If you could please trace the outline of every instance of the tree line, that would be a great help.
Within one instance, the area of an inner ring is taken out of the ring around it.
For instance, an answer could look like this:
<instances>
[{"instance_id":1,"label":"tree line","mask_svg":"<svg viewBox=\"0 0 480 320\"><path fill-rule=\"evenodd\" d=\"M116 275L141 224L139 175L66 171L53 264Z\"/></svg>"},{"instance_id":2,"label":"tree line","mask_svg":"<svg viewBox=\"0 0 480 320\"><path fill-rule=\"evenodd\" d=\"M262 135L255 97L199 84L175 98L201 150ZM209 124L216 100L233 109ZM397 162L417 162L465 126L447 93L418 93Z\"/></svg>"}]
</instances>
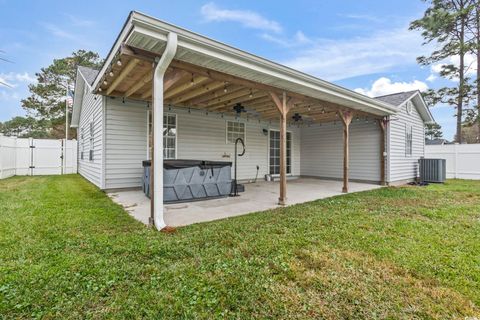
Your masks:
<instances>
[{"instance_id":1,"label":"tree line","mask_svg":"<svg viewBox=\"0 0 480 320\"><path fill-rule=\"evenodd\" d=\"M430 55L417 57L419 65L428 66L436 64L439 68L439 74L442 78L450 80L454 85L441 88L436 90L430 89L423 95L431 107L440 103L449 105L455 109L456 127L455 141L460 143L467 142L480 142L480 58L480 0L422 0L429 4L423 16L410 24L410 30L419 30L425 40L424 44L432 44L434 48Z\"/></svg>"},{"instance_id":2,"label":"tree line","mask_svg":"<svg viewBox=\"0 0 480 320\"><path fill-rule=\"evenodd\" d=\"M424 98L430 107L440 104L450 105L455 111L456 123L455 141L472 143L480 141L480 0L420 0L429 4L422 17L411 22L410 29L420 31L424 39L424 44L434 45L434 49L429 55L417 57L418 63L423 66L438 65L440 77L451 81L452 85L435 90L431 89L424 93ZM29 136L41 138L65 138L65 98L67 89L72 91L78 65L97 68L101 66L102 61L97 53L84 50L78 50L68 57L54 60L52 64L35 74L37 83L29 85L30 96L20 101L27 113L27 117L17 117L0 124L0 131L6 135ZM434 124L427 127L426 136L436 138L442 137L441 126ZM76 132L72 132L72 138Z\"/></svg>"},{"instance_id":3,"label":"tree line","mask_svg":"<svg viewBox=\"0 0 480 320\"><path fill-rule=\"evenodd\" d=\"M54 138L58 139L65 138L65 127L66 113L65 104L68 91L73 93L77 67L82 66L97 68L101 67L103 62L98 53L84 50L77 50L67 57L59 59L54 59L52 63L48 67L42 68L35 76L37 81L28 87L30 94L27 98L21 100L21 106L26 111L27 115L23 117L19 116L13 118L0 124L0 132L9 136L44 138ZM76 138L76 132L72 129L69 133L69 138ZM71 118L71 105L68 109L69 120Z\"/></svg>"}]
</instances>

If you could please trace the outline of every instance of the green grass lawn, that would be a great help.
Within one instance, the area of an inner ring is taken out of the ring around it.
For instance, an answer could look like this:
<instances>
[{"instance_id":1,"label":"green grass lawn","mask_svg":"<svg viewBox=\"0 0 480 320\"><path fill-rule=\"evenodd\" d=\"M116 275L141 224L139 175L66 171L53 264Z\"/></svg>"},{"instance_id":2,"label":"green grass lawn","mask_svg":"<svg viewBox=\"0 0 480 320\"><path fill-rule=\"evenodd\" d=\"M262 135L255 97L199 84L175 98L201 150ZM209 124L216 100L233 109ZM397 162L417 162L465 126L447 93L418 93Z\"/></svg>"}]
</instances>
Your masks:
<instances>
[{"instance_id":1,"label":"green grass lawn","mask_svg":"<svg viewBox=\"0 0 480 320\"><path fill-rule=\"evenodd\" d=\"M378 189L230 219L180 228L173 234L163 234L148 228L133 219L103 193L78 175L49 177L16 177L0 181L0 318L193 318L389 318L393 319L430 318L446 319L480 315L480 182L453 180L443 185Z\"/></svg>"}]
</instances>

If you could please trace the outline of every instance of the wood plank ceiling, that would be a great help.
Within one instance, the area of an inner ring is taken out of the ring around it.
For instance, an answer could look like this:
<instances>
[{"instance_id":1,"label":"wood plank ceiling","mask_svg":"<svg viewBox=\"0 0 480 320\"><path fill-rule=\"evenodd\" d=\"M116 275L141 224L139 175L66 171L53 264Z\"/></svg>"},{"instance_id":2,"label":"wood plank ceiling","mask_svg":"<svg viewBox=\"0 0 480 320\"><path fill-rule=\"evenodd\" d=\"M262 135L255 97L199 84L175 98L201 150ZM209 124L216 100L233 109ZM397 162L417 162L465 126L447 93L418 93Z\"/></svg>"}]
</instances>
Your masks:
<instances>
[{"instance_id":1,"label":"wood plank ceiling","mask_svg":"<svg viewBox=\"0 0 480 320\"><path fill-rule=\"evenodd\" d=\"M274 120L279 118L279 113L271 98L269 88L264 85L188 64L174 60L166 72L164 85L165 89L164 96L165 105L189 108L232 115L237 115L234 106L239 103L246 109L239 116L248 116L264 120ZM139 58L132 54L119 54L118 59L113 62L101 83L97 92L104 95L147 101L152 101L153 58ZM291 122L296 113L301 116L300 123L309 123L330 122L339 120L338 111L353 111L356 117L379 119L379 117L374 115L349 109L339 105L291 93L289 96L295 101L289 116ZM278 88L276 92L281 92Z\"/></svg>"}]
</instances>

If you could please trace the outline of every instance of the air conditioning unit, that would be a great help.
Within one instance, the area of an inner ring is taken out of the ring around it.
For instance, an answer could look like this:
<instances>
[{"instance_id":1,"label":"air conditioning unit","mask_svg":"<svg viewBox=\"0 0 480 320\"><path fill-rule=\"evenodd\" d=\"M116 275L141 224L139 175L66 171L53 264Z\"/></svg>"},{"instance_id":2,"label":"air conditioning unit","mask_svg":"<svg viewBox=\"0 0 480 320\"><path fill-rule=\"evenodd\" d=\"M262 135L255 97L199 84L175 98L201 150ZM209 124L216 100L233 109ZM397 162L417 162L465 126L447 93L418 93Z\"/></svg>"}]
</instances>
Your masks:
<instances>
[{"instance_id":1,"label":"air conditioning unit","mask_svg":"<svg viewBox=\"0 0 480 320\"><path fill-rule=\"evenodd\" d=\"M446 159L430 159L420 158L419 161L419 165L420 181L425 182L440 183L444 183L446 179Z\"/></svg>"}]
</instances>

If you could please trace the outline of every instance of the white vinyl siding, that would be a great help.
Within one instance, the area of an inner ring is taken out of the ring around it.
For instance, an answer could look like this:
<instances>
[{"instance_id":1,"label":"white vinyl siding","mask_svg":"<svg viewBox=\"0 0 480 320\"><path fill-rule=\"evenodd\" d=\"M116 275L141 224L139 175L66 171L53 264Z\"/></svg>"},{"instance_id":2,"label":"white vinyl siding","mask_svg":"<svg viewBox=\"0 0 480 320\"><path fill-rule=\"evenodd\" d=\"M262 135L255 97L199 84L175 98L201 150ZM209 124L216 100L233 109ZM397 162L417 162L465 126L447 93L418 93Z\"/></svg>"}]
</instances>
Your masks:
<instances>
[{"instance_id":1,"label":"white vinyl siding","mask_svg":"<svg viewBox=\"0 0 480 320\"><path fill-rule=\"evenodd\" d=\"M388 136L389 146L387 170L388 173L387 178L388 182L412 180L417 177L418 163L418 159L424 156L424 123L415 106L410 114L407 113L405 103L399 107L399 111L396 115L392 116L389 125ZM411 155L407 155L407 145L406 130L411 127L412 138L411 149Z\"/></svg>"},{"instance_id":2,"label":"white vinyl siding","mask_svg":"<svg viewBox=\"0 0 480 320\"><path fill-rule=\"evenodd\" d=\"M302 128L301 133L301 175L319 177L338 179L343 179L343 126L338 120L335 126L333 123L328 123L321 126L317 124ZM367 124L364 119L357 120L353 119L350 128L350 142L349 146L350 154L350 164L349 175L351 179L376 182L380 182L380 147L381 131L378 124L370 120Z\"/></svg>"},{"instance_id":3,"label":"white vinyl siding","mask_svg":"<svg viewBox=\"0 0 480 320\"><path fill-rule=\"evenodd\" d=\"M79 123L79 128L81 143L81 149L78 155L78 173L97 186L101 188L102 186L102 150L103 108L104 97L97 95L93 95L88 89L82 100L82 108ZM91 149L93 160L89 160L89 153ZM81 153L83 150L83 159L81 159Z\"/></svg>"},{"instance_id":4,"label":"white vinyl siding","mask_svg":"<svg viewBox=\"0 0 480 320\"><path fill-rule=\"evenodd\" d=\"M124 104L121 99L106 98L106 125L105 172L105 189L111 189L137 187L141 187L143 171L142 161L147 159L147 104L144 102L134 102L126 100Z\"/></svg>"},{"instance_id":5,"label":"white vinyl siding","mask_svg":"<svg viewBox=\"0 0 480 320\"><path fill-rule=\"evenodd\" d=\"M224 116L223 119L220 114L202 112L193 110L189 114L187 110L173 108L171 112L177 113L178 134L177 141L177 159L198 159L203 160L234 161L234 144L227 143L225 138L226 126L226 121L238 121L245 124L245 140L246 152L244 156L238 158L238 180L254 179L256 174L256 166L259 166L258 180L262 180L265 174L269 174L269 165L268 134L263 133L263 130L278 129L277 121L259 123L255 118L248 121L244 118L237 120L233 117ZM292 133L292 175L300 175L300 129L291 127L287 129Z\"/></svg>"}]
</instances>

